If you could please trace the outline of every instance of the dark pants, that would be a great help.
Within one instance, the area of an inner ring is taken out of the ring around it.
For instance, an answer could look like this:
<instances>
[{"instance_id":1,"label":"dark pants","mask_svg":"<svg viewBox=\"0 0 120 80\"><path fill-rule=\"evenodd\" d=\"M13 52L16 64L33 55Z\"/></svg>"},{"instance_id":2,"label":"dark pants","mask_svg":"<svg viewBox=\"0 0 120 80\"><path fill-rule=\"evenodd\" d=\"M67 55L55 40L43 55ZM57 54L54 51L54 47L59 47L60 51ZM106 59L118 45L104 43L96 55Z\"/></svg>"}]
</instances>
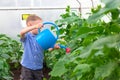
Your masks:
<instances>
[{"instance_id":1,"label":"dark pants","mask_svg":"<svg viewBox=\"0 0 120 80\"><path fill-rule=\"evenodd\" d=\"M22 80L43 80L43 75L42 70L33 70L23 67L22 66L21 73L21 77L20 75L21 79Z\"/></svg>"}]
</instances>

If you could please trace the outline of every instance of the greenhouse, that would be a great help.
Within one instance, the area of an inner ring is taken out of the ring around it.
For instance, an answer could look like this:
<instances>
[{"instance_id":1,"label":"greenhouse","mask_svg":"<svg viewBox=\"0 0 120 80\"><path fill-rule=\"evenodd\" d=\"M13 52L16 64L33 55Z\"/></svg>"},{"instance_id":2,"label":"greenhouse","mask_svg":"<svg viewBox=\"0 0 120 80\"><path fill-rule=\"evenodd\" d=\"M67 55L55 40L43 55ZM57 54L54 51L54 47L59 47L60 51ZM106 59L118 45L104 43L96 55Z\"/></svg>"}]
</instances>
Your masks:
<instances>
[{"instance_id":1,"label":"greenhouse","mask_svg":"<svg viewBox=\"0 0 120 80\"><path fill-rule=\"evenodd\" d=\"M120 39L120 0L0 0L0 58L0 80L120 80Z\"/></svg>"}]
</instances>

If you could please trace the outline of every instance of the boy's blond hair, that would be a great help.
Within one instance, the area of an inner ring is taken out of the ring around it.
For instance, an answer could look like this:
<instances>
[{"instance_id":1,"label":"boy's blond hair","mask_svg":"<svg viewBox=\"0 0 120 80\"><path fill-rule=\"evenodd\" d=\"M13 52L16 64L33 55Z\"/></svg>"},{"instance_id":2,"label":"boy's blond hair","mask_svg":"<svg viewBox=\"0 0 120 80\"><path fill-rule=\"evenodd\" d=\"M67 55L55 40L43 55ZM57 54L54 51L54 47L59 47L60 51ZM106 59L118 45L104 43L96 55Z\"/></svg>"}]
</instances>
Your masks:
<instances>
[{"instance_id":1,"label":"boy's blond hair","mask_svg":"<svg viewBox=\"0 0 120 80\"><path fill-rule=\"evenodd\" d=\"M42 18L39 18L41 17L34 15L36 14L33 14L29 15L26 21L27 24L30 20L31 21L42 20Z\"/></svg>"}]
</instances>

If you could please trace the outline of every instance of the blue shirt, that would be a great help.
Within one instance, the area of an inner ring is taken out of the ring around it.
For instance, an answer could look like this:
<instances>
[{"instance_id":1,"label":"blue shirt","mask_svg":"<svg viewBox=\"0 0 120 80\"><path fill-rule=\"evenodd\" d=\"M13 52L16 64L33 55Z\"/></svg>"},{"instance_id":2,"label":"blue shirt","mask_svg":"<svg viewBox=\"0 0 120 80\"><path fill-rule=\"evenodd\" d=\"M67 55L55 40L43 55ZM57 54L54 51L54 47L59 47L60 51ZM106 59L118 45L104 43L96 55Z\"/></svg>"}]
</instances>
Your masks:
<instances>
[{"instance_id":1,"label":"blue shirt","mask_svg":"<svg viewBox=\"0 0 120 80\"><path fill-rule=\"evenodd\" d=\"M36 35L33 34L29 32L27 34L26 32L24 39L21 39L22 43L23 43L24 51L21 62L21 65L25 67L33 70L42 69L43 67L43 60L44 56L43 53L44 51L43 50L38 43L37 44L35 37L36 39Z\"/></svg>"}]
</instances>

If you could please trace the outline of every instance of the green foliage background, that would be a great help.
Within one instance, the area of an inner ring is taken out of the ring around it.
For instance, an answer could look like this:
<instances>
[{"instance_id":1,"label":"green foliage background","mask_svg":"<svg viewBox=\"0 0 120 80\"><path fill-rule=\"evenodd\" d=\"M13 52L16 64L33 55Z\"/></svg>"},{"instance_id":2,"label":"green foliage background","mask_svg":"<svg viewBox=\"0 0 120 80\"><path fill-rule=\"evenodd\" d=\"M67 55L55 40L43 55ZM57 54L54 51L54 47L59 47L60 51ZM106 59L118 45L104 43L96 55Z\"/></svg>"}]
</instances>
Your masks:
<instances>
[{"instance_id":1,"label":"green foliage background","mask_svg":"<svg viewBox=\"0 0 120 80\"><path fill-rule=\"evenodd\" d=\"M120 78L120 33L119 35L120 29L120 1L118 0L103 0L103 2L105 5L106 6L102 7L100 5L95 9L91 9L92 13L89 17L90 18L86 19L81 18L81 14L75 14L77 13L71 11L69 5L66 9L66 13L61 15L61 18L55 22L59 25L60 33L61 33L60 37L60 40L58 40L58 44L59 43L66 45L71 48L71 53L66 55L64 49L56 50L51 53L45 53L47 65L53 70L50 73L51 77L50 80L119 80ZM110 21L108 22L102 20L102 16L103 18L105 16L109 16Z\"/></svg>"},{"instance_id":2,"label":"green foliage background","mask_svg":"<svg viewBox=\"0 0 120 80\"><path fill-rule=\"evenodd\" d=\"M12 69L16 69L16 70L20 68L20 63L19 63L21 58L22 52L23 52L21 43L18 41L11 38L4 34L0 34L0 80L12 80L13 79L12 75L13 76L11 71Z\"/></svg>"}]
</instances>

